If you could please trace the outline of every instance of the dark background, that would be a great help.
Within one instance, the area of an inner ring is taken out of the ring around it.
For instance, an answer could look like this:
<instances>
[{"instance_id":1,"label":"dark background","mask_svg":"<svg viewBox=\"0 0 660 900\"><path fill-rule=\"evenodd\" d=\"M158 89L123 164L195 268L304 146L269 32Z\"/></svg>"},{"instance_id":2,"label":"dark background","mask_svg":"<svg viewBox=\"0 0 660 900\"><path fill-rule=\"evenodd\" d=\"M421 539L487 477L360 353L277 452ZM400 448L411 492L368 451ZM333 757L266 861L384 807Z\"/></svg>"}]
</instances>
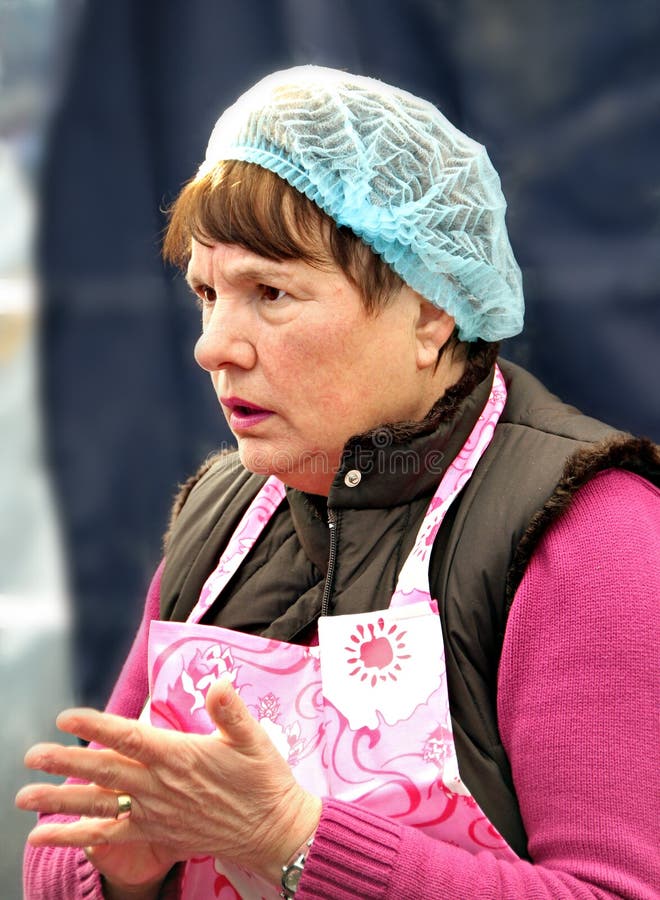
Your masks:
<instances>
[{"instance_id":1,"label":"dark background","mask_svg":"<svg viewBox=\"0 0 660 900\"><path fill-rule=\"evenodd\" d=\"M525 365L557 393L587 413L625 429L660 439L660 411L657 392L660 280L660 5L656 0L501 0L185 0L90 0L85 5L61 4L59 70L60 100L50 123L42 168L38 262L44 296L39 326L41 391L48 453L68 559L74 615L74 659L78 700L102 706L139 617L143 593L159 557L161 536L176 486L228 435L206 376L193 364L192 347L199 327L197 313L181 283L158 259L164 207L197 168L212 126L220 112L259 77L275 69L310 62L344 68L393 82L434 102L454 123L487 146L509 200L508 231L523 273L527 305L526 332L506 345L505 354Z\"/></svg>"}]
</instances>

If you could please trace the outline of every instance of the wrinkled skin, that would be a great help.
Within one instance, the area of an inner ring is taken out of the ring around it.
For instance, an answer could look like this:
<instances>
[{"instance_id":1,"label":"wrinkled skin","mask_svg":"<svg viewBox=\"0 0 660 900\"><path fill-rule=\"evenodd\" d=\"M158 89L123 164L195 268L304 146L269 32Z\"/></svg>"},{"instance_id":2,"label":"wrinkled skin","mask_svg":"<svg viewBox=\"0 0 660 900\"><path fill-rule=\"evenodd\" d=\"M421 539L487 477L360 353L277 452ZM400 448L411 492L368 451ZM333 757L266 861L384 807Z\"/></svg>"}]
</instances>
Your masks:
<instances>
[{"instance_id":1,"label":"wrinkled skin","mask_svg":"<svg viewBox=\"0 0 660 900\"><path fill-rule=\"evenodd\" d=\"M218 730L212 735L187 734L161 729L95 710L75 709L59 714L58 728L107 749L96 749L38 743L26 753L25 764L32 769L83 779L90 784L34 784L22 788L15 801L21 809L82 816L76 823L38 825L27 838L32 845L84 847L90 860L106 879L108 897L135 896L134 891L143 887L146 898L149 889L160 884L174 863L195 855L212 855L239 865L276 883L282 865L314 830L320 818L320 800L302 789L295 780L290 769L227 680L219 680L208 690L206 707ZM132 796L132 810L129 818L116 819L118 792Z\"/></svg>"}]
</instances>

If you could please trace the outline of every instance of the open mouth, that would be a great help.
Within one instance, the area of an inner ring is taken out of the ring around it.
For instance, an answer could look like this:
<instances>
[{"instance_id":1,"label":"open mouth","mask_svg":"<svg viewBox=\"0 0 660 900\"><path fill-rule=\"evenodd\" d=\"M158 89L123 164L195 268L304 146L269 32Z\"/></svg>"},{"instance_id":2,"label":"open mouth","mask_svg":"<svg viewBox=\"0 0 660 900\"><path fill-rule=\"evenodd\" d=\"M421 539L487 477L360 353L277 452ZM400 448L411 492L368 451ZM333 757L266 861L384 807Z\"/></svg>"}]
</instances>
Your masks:
<instances>
[{"instance_id":1,"label":"open mouth","mask_svg":"<svg viewBox=\"0 0 660 900\"><path fill-rule=\"evenodd\" d=\"M272 415L272 411L258 406L238 397L222 397L221 400L223 407L227 410L230 427L235 428L243 428L257 424Z\"/></svg>"},{"instance_id":2,"label":"open mouth","mask_svg":"<svg viewBox=\"0 0 660 900\"><path fill-rule=\"evenodd\" d=\"M240 415L249 415L257 413L261 411L259 408L250 406L243 404L236 404L232 409L232 411L236 412Z\"/></svg>"}]
</instances>

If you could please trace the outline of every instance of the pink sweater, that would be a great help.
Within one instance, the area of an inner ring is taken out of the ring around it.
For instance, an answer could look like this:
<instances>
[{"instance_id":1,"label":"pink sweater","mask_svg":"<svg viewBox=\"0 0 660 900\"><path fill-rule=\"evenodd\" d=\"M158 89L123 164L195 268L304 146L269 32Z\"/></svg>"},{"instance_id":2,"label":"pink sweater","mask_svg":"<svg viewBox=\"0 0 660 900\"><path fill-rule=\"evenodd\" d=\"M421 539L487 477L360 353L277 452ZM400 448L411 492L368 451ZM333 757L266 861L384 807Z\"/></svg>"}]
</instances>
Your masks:
<instances>
[{"instance_id":1,"label":"pink sweater","mask_svg":"<svg viewBox=\"0 0 660 900\"><path fill-rule=\"evenodd\" d=\"M660 622L659 491L641 478L626 472L606 471L580 490L568 512L548 530L534 555L515 598L508 621L498 677L498 712L501 736L510 761L533 862L501 862L486 851L475 855L338 800L326 799L319 829L297 894L298 900L353 900L357 898L481 898L660 898L660 792L658 692L658 626ZM25 900L98 900L103 897L99 876L81 851L51 848L26 849ZM158 615L161 566L151 583L142 624L107 709L131 718L140 714L147 693L146 645L149 620ZM171 880L162 897L178 897L177 880Z\"/></svg>"}]
</instances>

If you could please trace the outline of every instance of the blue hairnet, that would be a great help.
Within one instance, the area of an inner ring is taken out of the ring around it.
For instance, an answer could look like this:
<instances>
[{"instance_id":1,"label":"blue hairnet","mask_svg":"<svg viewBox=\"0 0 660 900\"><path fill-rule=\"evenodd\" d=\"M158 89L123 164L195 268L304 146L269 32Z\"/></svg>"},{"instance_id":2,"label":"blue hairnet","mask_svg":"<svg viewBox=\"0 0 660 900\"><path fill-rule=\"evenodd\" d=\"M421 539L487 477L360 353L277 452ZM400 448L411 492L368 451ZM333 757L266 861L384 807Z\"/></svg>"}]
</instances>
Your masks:
<instances>
[{"instance_id":1,"label":"blue hairnet","mask_svg":"<svg viewBox=\"0 0 660 900\"><path fill-rule=\"evenodd\" d=\"M270 74L241 96L219 119L212 133L199 175L204 175L225 159L253 162L281 176L325 211L339 225L348 227L388 263L409 286L455 318L461 339L495 341L517 334L522 328L524 306L520 271L510 245L505 224L505 202L499 178L484 148L457 129L429 102L377 80L317 66L301 66Z\"/></svg>"}]
</instances>

